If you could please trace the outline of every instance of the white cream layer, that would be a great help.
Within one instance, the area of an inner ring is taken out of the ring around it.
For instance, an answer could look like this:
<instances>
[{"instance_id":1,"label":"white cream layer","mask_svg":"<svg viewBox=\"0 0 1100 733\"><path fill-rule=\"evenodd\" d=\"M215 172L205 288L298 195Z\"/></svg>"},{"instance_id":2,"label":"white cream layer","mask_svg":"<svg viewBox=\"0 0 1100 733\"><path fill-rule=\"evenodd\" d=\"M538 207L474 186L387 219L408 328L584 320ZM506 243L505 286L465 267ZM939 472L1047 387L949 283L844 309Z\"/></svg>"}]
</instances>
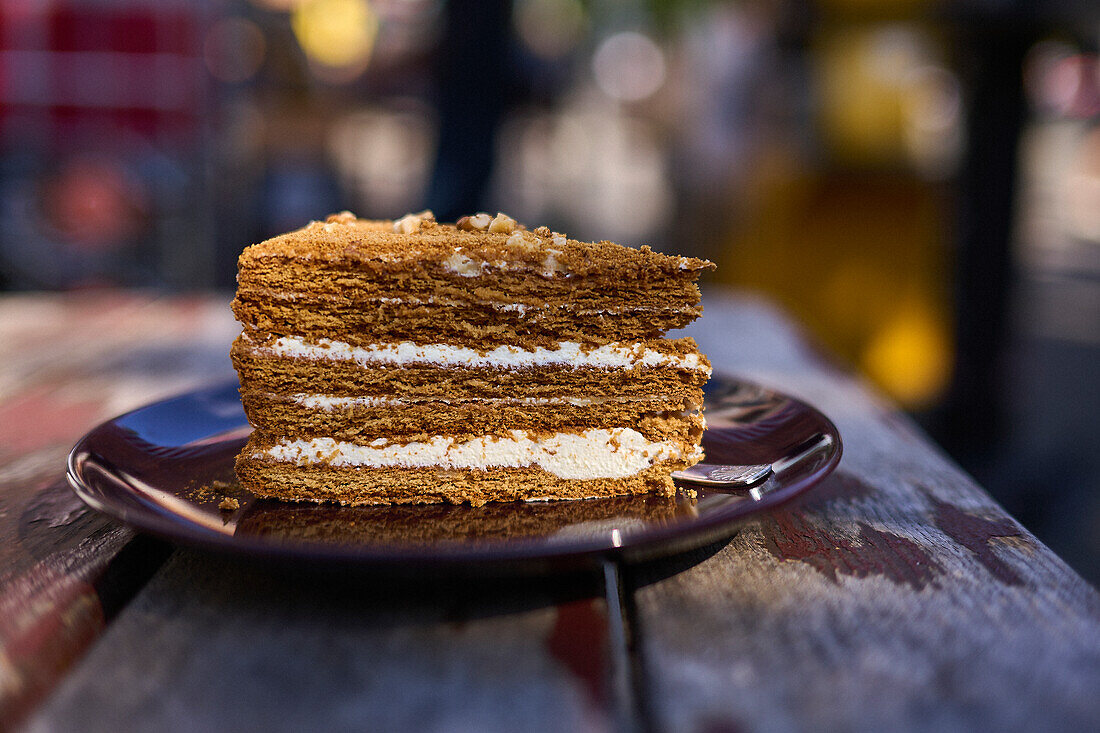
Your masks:
<instances>
[{"instance_id":1,"label":"white cream layer","mask_svg":"<svg viewBox=\"0 0 1100 733\"><path fill-rule=\"evenodd\" d=\"M683 355L661 353L641 345L610 344L586 350L577 342L559 342L555 349L538 348L531 350L505 345L484 353L471 348L444 344L417 345L411 342L385 343L359 347L325 338L311 343L297 337L281 337L268 346L256 347L255 351L278 357L331 361L353 361L365 366L380 363L399 365L431 364L452 367L486 367L506 369L517 369L547 366L561 366L615 369L629 369L636 366L656 367L667 366L689 370L711 372L696 352Z\"/></svg>"},{"instance_id":2,"label":"white cream layer","mask_svg":"<svg viewBox=\"0 0 1100 733\"><path fill-rule=\"evenodd\" d=\"M329 410L355 406L374 407L394 407L417 404L433 403L454 404L466 404L471 403L493 405L555 405L588 406L612 403L656 402L664 398L656 397L555 397L551 398L527 397L475 398L461 399L429 398L420 400L400 398L362 396L352 397L302 393L288 395L291 401L306 408ZM271 399L279 399L279 395L269 394Z\"/></svg>"},{"instance_id":3,"label":"white cream layer","mask_svg":"<svg viewBox=\"0 0 1100 733\"><path fill-rule=\"evenodd\" d=\"M427 442L396 444L380 438L367 445L337 441L331 438L285 441L252 456L300 465L321 464L337 467L384 467L461 469L522 468L536 466L562 479L612 479L633 476L657 462L685 457L697 458L699 449L695 446L689 446L690 455L685 456L679 443L650 441L636 431L628 428L590 429L582 433L557 433L541 439L533 439L523 430L511 430L511 437L486 436L456 443L453 438L438 436Z\"/></svg>"}]
</instances>

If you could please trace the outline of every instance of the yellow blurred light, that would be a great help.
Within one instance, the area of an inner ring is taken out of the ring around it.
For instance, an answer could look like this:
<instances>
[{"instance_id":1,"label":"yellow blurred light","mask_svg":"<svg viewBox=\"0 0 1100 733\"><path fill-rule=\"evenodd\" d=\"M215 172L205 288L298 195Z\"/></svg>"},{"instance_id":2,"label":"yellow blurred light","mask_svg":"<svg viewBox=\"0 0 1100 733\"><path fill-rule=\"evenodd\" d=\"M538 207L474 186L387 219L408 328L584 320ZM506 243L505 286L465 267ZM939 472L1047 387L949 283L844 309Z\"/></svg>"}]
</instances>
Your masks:
<instances>
[{"instance_id":1,"label":"yellow blurred light","mask_svg":"<svg viewBox=\"0 0 1100 733\"><path fill-rule=\"evenodd\" d=\"M914 84L923 68L937 65L937 49L930 34L919 26L908 24L887 24L825 32L820 36L817 74L821 101L819 112L825 139L831 151L845 161L875 165L901 163L907 156L905 133L915 94L926 92L920 102L929 99L928 91L944 91ZM929 81L939 80L928 76Z\"/></svg>"},{"instance_id":2,"label":"yellow blurred light","mask_svg":"<svg viewBox=\"0 0 1100 733\"><path fill-rule=\"evenodd\" d=\"M864 349L861 361L863 369L867 374L907 408L917 408L926 406L935 400L946 386L950 375L951 349L947 328L935 316L930 308L911 305L904 307L879 328Z\"/></svg>"},{"instance_id":3,"label":"yellow blurred light","mask_svg":"<svg viewBox=\"0 0 1100 733\"><path fill-rule=\"evenodd\" d=\"M306 0L292 9L291 24L295 36L306 55L313 61L325 67L338 68L365 66L372 52L379 29L378 17L366 0Z\"/></svg>"}]
</instances>

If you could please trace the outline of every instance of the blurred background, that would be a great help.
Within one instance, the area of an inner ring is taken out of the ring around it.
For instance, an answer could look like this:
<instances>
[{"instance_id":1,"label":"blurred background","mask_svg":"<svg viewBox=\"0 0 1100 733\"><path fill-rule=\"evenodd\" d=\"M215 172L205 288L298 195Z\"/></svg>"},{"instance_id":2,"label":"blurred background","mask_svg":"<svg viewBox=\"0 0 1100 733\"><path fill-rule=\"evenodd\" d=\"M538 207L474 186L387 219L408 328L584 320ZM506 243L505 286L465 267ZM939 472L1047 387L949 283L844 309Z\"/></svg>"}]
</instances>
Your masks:
<instances>
[{"instance_id":1,"label":"blurred background","mask_svg":"<svg viewBox=\"0 0 1100 733\"><path fill-rule=\"evenodd\" d=\"M837 362L866 376L909 412L1016 516L1095 584L1100 579L1100 11L1095 2L871 0L634 0L3 0L0 14L0 290L62 290L130 286L176 290L232 287L240 248L344 208L366 217L391 218L430 206L442 220L479 210L498 211L583 238L605 238L710 258L720 265L711 282L760 291L793 314Z\"/></svg>"}]
</instances>

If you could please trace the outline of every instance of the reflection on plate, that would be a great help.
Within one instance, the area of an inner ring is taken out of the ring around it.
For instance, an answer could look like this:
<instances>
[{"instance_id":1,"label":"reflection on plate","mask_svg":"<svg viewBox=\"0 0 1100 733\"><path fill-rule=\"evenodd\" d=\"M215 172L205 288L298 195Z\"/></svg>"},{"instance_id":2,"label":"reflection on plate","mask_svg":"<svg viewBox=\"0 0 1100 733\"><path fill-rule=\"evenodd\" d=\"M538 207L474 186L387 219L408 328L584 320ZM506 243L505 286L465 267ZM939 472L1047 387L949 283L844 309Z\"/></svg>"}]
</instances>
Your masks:
<instances>
[{"instance_id":1,"label":"reflection on plate","mask_svg":"<svg viewBox=\"0 0 1100 733\"><path fill-rule=\"evenodd\" d=\"M270 500L258 500L236 523L235 536L252 536L291 541L319 542L342 545L361 545L370 543L403 544L428 547L444 542L459 543L494 541L523 538L592 536L616 528L620 530L675 520L678 515L689 516L695 512L691 502L656 496L641 497L617 497L575 501L497 503L475 508L445 504L362 507L292 505Z\"/></svg>"},{"instance_id":2,"label":"reflection on plate","mask_svg":"<svg viewBox=\"0 0 1100 733\"><path fill-rule=\"evenodd\" d=\"M69 481L78 495L91 506L136 528L182 543L272 560L327 564L348 563L398 572L429 569L485 572L577 569L594 566L610 555L634 561L698 547L733 533L743 519L803 492L825 477L840 459L841 443L834 425L818 411L794 399L747 382L716 376L707 387L706 404L708 427L703 442L707 463L772 463L775 471L767 481L748 490L681 492L673 499L650 496L554 502L491 504L480 507L443 505L376 507L344 507L257 500L234 483L233 460L249 434L235 383L225 384L150 405L98 426L78 443L69 456Z\"/></svg>"}]
</instances>

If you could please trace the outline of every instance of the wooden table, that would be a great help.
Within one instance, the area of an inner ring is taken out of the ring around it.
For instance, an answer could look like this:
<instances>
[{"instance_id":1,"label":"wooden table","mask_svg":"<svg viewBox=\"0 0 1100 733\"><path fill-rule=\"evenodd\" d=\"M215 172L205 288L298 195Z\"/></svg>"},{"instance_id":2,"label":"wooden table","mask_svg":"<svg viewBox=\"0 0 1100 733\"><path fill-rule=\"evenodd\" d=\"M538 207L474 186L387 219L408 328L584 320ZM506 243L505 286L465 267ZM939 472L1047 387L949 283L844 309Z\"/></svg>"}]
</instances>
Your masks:
<instances>
[{"instance_id":1,"label":"wooden table","mask_svg":"<svg viewBox=\"0 0 1100 733\"><path fill-rule=\"evenodd\" d=\"M196 730L629 731L946 730L1087 730L1100 726L1100 595L993 502L886 402L815 354L788 320L762 302L714 291L705 300L707 315L691 330L717 368L805 398L835 420L846 444L837 473L802 499L748 524L730 541L643 567L612 567L605 577L495 582L402 582L341 575L291 575L137 536L84 508L63 484L63 459L76 438L99 421L145 402L231 374L227 351L235 330L224 296L160 297L138 294L5 296L0 306L0 727L42 731Z\"/></svg>"}]
</instances>

